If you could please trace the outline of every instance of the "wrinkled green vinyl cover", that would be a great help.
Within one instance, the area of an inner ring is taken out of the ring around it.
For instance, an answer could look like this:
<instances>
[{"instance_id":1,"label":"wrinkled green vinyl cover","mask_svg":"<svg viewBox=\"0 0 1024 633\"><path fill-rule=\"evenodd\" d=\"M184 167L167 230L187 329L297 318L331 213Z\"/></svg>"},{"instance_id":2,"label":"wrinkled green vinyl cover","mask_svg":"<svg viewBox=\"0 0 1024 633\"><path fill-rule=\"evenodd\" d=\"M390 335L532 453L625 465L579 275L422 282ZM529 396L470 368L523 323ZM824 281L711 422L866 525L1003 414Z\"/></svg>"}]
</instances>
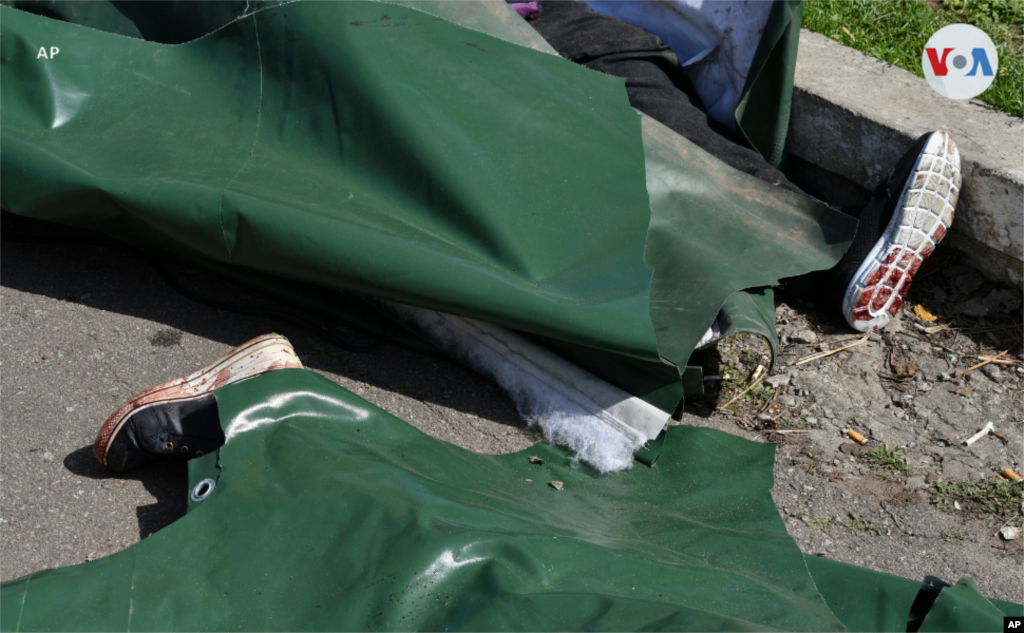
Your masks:
<instances>
[{"instance_id":1,"label":"wrinkled green vinyl cover","mask_svg":"<svg viewBox=\"0 0 1024 633\"><path fill-rule=\"evenodd\" d=\"M282 370L215 391L227 443L217 452L189 462L190 489L209 478L217 483L205 501L190 503L188 515L124 551L81 565L45 571L4 584L0 590L0 629L7 631L66 630L846 630L904 630L916 583L817 559L806 560L788 534L770 496L775 446L750 442L716 430L674 426L665 439L671 446L653 468L635 468L604 478L571 463L568 451L540 444L520 453L498 456L478 455L428 436L333 383L306 370ZM949 599L989 618L1000 611L964 584L964 595ZM979 630L990 622L930 617L926 624L956 624L943 630ZM544 465L530 464L528 454L542 457ZM547 484L552 481L564 482L560 492Z\"/></svg>"},{"instance_id":2,"label":"wrinkled green vinyl cover","mask_svg":"<svg viewBox=\"0 0 1024 633\"><path fill-rule=\"evenodd\" d=\"M693 347L722 307L774 341L774 325L765 302L736 293L835 264L849 243L856 223L835 211L733 170L630 108L622 81L506 39L522 42L539 37L504 4L413 2L413 7L356 1L300 3L18 3L48 17L0 6L0 42L3 205L15 214L95 229L138 247L169 252L271 278L402 302L481 319L560 342L595 373L669 411L681 395L680 378ZM54 45L61 51L51 58L38 54Z\"/></svg>"}]
</instances>

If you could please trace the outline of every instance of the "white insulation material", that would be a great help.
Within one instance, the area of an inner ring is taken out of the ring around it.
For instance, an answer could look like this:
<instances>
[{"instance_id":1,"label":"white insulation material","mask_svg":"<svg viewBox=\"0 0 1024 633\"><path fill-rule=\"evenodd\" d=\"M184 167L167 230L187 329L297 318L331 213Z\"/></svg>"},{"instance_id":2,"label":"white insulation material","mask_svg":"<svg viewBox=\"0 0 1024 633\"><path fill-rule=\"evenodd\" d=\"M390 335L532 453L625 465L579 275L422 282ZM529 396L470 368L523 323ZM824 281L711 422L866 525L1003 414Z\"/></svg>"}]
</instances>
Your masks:
<instances>
[{"instance_id":1,"label":"white insulation material","mask_svg":"<svg viewBox=\"0 0 1024 633\"><path fill-rule=\"evenodd\" d=\"M495 380L513 399L521 415L532 425L539 426L548 443L569 447L577 458L603 473L631 468L634 452L659 434L669 422L669 414L615 387L542 347L507 329L482 322L424 309L389 303L390 308L425 331L433 340L455 357L477 371Z\"/></svg>"}]
</instances>

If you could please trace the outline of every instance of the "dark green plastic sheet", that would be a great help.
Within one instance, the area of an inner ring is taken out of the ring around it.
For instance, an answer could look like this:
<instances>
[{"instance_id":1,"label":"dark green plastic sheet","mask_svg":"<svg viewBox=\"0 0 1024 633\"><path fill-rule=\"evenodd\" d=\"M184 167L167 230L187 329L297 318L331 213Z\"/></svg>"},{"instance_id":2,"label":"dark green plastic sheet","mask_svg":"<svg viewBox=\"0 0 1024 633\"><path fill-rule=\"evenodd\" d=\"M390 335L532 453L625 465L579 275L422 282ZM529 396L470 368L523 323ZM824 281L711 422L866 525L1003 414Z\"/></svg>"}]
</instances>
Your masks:
<instances>
[{"instance_id":1,"label":"dark green plastic sheet","mask_svg":"<svg viewBox=\"0 0 1024 633\"><path fill-rule=\"evenodd\" d=\"M89 563L33 574L0 587L0 630L80 630L904 630L917 583L804 556L790 538L770 496L774 448L709 429L670 427L665 440L668 447L656 465L602 477L571 463L567 451L542 444L520 453L498 456L479 455L432 438L329 381L305 370L282 370L215 391L221 420L229 438L223 449L189 462L190 489L206 478L217 482L213 492L178 521L126 550ZM998 610L962 580L957 595L943 593L925 624L939 630L990 630ZM968 619L965 604L987 619ZM544 465L529 464L528 454L544 458ZM561 492L547 485L551 480L565 483Z\"/></svg>"},{"instance_id":2,"label":"dark green plastic sheet","mask_svg":"<svg viewBox=\"0 0 1024 633\"><path fill-rule=\"evenodd\" d=\"M95 229L131 244L275 279L392 300L478 318L556 341L576 358L602 358L586 368L669 410L682 394L681 378L693 346L730 297L755 330L775 339L769 311L734 293L835 264L852 236L853 223L823 206L734 171L669 131L648 124L629 107L621 79L605 76L546 53L544 41L503 4L417 2L407 6L370 2L308 3L17 3L49 18L2 6L0 123L4 206L15 214ZM57 45L62 52L52 59L38 59L38 48ZM666 146L683 153L666 159Z\"/></svg>"},{"instance_id":3,"label":"dark green plastic sheet","mask_svg":"<svg viewBox=\"0 0 1024 633\"><path fill-rule=\"evenodd\" d=\"M770 163L777 167L783 167L785 146L789 126L797 53L802 16L802 0L774 0L760 40L749 69L742 96L735 113L737 129L758 152Z\"/></svg>"}]
</instances>

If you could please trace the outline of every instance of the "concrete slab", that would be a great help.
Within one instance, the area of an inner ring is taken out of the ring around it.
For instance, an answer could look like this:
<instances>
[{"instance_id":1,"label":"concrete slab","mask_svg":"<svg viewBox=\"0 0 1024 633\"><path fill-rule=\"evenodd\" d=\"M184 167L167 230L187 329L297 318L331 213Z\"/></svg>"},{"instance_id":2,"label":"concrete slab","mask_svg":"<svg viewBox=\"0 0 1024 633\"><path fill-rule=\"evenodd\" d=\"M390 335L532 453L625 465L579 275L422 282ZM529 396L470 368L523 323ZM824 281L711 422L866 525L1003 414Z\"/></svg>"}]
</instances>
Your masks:
<instances>
[{"instance_id":1,"label":"concrete slab","mask_svg":"<svg viewBox=\"0 0 1024 633\"><path fill-rule=\"evenodd\" d=\"M1020 286L1024 275L1024 120L991 109L979 101L954 101L936 94L923 78L804 29L801 34L795 82L788 151L800 159L867 189L873 189L919 135L941 128L952 132L961 152L964 185L949 242L972 255L974 265L996 279Z\"/></svg>"}]
</instances>

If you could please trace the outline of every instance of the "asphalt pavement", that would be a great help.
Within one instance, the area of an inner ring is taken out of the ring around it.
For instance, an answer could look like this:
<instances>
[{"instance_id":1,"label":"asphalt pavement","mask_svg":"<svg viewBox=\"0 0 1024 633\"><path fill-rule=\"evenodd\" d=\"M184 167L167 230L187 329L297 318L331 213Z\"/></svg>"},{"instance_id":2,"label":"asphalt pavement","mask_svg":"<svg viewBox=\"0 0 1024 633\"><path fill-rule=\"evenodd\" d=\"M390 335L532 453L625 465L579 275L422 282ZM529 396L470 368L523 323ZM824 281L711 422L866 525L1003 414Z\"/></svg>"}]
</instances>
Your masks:
<instances>
[{"instance_id":1,"label":"asphalt pavement","mask_svg":"<svg viewBox=\"0 0 1024 633\"><path fill-rule=\"evenodd\" d=\"M157 463L123 475L106 471L93 457L92 446L99 427L121 403L146 388L195 371L236 346L264 333L277 332L289 337L304 365L434 436L472 450L494 454L522 450L541 438L537 432L526 428L508 397L495 385L452 361L388 345L371 354L350 354L286 322L233 314L198 304L173 291L144 260L123 251L99 244L4 243L0 249L0 541L0 579L8 580L42 569L79 563L117 551L153 533L185 514L187 475L185 463ZM207 295L239 305L269 305L288 309L268 298L204 271L176 267L178 282Z\"/></svg>"}]
</instances>

